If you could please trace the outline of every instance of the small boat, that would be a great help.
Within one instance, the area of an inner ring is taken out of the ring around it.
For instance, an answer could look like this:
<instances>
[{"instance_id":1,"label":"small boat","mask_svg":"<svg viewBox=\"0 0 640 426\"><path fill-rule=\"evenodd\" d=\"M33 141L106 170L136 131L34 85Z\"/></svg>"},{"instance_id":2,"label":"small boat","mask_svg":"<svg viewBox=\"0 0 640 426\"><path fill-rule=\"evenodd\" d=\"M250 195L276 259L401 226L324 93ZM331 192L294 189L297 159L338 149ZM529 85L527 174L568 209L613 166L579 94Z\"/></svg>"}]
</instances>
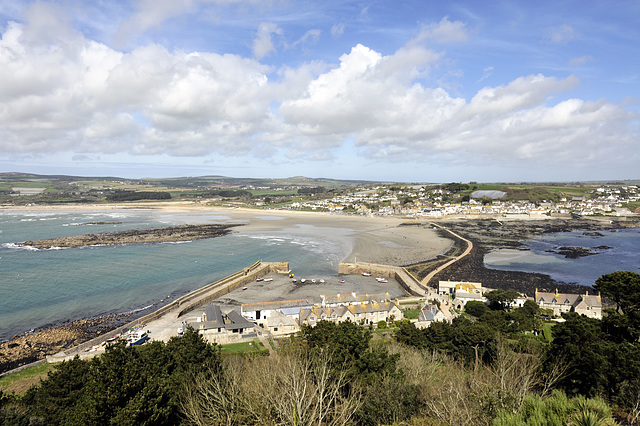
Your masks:
<instances>
[{"instance_id":1,"label":"small boat","mask_svg":"<svg viewBox=\"0 0 640 426\"><path fill-rule=\"evenodd\" d=\"M144 344L144 343L150 339L147 332L142 331L138 331L136 332L130 333L127 337L128 342L127 346L136 346Z\"/></svg>"},{"instance_id":2,"label":"small boat","mask_svg":"<svg viewBox=\"0 0 640 426\"><path fill-rule=\"evenodd\" d=\"M385 278L381 277L377 277L376 280L381 283L388 283L388 280Z\"/></svg>"},{"instance_id":3,"label":"small boat","mask_svg":"<svg viewBox=\"0 0 640 426\"><path fill-rule=\"evenodd\" d=\"M257 277L256 282L260 282L264 280L262 278L258 278Z\"/></svg>"},{"instance_id":4,"label":"small boat","mask_svg":"<svg viewBox=\"0 0 640 426\"><path fill-rule=\"evenodd\" d=\"M371 273L365 272L364 273L363 271L362 276L371 276Z\"/></svg>"},{"instance_id":5,"label":"small boat","mask_svg":"<svg viewBox=\"0 0 640 426\"><path fill-rule=\"evenodd\" d=\"M248 286L247 288L246 286L241 289L243 290L247 290Z\"/></svg>"},{"instance_id":6,"label":"small boat","mask_svg":"<svg viewBox=\"0 0 640 426\"><path fill-rule=\"evenodd\" d=\"M310 280L313 282L311 283L316 283L316 280L314 279Z\"/></svg>"},{"instance_id":7,"label":"small boat","mask_svg":"<svg viewBox=\"0 0 640 426\"><path fill-rule=\"evenodd\" d=\"M340 279L339 282L340 283L345 283L345 280L344 279Z\"/></svg>"},{"instance_id":8,"label":"small boat","mask_svg":"<svg viewBox=\"0 0 640 426\"><path fill-rule=\"evenodd\" d=\"M298 281L296 279L292 279L292 282L295 283Z\"/></svg>"},{"instance_id":9,"label":"small boat","mask_svg":"<svg viewBox=\"0 0 640 426\"><path fill-rule=\"evenodd\" d=\"M273 278L266 278L262 281L267 282L269 282L273 281Z\"/></svg>"},{"instance_id":10,"label":"small boat","mask_svg":"<svg viewBox=\"0 0 640 426\"><path fill-rule=\"evenodd\" d=\"M324 279L320 279L319 283L320 282L321 283L325 283L325 280Z\"/></svg>"},{"instance_id":11,"label":"small boat","mask_svg":"<svg viewBox=\"0 0 640 426\"><path fill-rule=\"evenodd\" d=\"M306 281L307 280L303 278L299 281L301 281L301 283L305 283Z\"/></svg>"}]
</instances>

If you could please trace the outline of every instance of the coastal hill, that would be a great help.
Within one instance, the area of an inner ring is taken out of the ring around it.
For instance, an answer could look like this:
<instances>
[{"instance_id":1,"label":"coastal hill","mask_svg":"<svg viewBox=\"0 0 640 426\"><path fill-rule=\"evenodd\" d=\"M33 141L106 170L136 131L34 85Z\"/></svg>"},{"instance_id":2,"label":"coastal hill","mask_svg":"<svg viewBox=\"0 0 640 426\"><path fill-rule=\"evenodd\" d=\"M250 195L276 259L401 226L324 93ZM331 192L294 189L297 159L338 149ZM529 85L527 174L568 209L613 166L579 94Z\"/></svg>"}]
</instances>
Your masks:
<instances>
[{"instance_id":1,"label":"coastal hill","mask_svg":"<svg viewBox=\"0 0 640 426\"><path fill-rule=\"evenodd\" d=\"M591 199L609 205L604 209L624 208L632 212L640 211L637 181L565 182L540 182L534 183L518 182L470 183L387 182L360 180L344 180L298 176L278 179L264 178L242 178L218 176L131 179L118 177L91 177L56 175L43 175L11 172L0 174L0 205L27 205L38 204L53 205L146 202L195 203L203 205L260 208L285 208L299 210L328 211L333 208L348 212L368 214L382 209L395 210L397 215L416 211L440 209L449 205L474 205L489 206L497 202L518 205L518 209L535 207L538 211L567 210L564 206L574 202L568 209L582 214ZM582 199L585 203L574 203Z\"/></svg>"}]
</instances>

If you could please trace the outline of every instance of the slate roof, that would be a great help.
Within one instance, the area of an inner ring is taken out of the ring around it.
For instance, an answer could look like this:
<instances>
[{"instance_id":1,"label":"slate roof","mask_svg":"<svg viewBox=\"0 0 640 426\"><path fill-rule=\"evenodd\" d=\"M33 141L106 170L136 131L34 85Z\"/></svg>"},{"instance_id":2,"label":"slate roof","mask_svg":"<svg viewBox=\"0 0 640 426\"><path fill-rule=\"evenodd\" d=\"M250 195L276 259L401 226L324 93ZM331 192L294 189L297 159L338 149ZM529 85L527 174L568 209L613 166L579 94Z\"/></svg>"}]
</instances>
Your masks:
<instances>
[{"instance_id":1,"label":"slate roof","mask_svg":"<svg viewBox=\"0 0 640 426\"><path fill-rule=\"evenodd\" d=\"M203 321L196 324L197 328L206 330L207 329L223 328L229 330L250 329L254 327L254 324L243 317L236 311L230 311L227 315L222 314L219 306L211 304L206 307L202 317Z\"/></svg>"},{"instance_id":2,"label":"slate roof","mask_svg":"<svg viewBox=\"0 0 640 426\"><path fill-rule=\"evenodd\" d=\"M536 303L554 304L559 305L575 306L584 301L589 307L602 307L601 299L600 296L575 294L544 292L535 292L535 299Z\"/></svg>"},{"instance_id":3,"label":"slate roof","mask_svg":"<svg viewBox=\"0 0 640 426\"><path fill-rule=\"evenodd\" d=\"M253 328L254 324L243 317L236 311L230 311L227 315L227 322L224 327L228 330L235 330L240 329Z\"/></svg>"},{"instance_id":4,"label":"slate roof","mask_svg":"<svg viewBox=\"0 0 640 426\"><path fill-rule=\"evenodd\" d=\"M391 297L388 292L384 293L372 294L357 294L353 293L339 294L326 296L322 295L321 298L323 298L326 305L337 304L347 305L352 304L363 304L375 302L383 302L390 301Z\"/></svg>"},{"instance_id":5,"label":"slate roof","mask_svg":"<svg viewBox=\"0 0 640 426\"><path fill-rule=\"evenodd\" d=\"M315 302L314 299L306 298L302 299L279 301L267 302L251 303L241 304L241 312L245 313L246 312L264 311L288 308L294 308L309 307L313 306Z\"/></svg>"}]
</instances>

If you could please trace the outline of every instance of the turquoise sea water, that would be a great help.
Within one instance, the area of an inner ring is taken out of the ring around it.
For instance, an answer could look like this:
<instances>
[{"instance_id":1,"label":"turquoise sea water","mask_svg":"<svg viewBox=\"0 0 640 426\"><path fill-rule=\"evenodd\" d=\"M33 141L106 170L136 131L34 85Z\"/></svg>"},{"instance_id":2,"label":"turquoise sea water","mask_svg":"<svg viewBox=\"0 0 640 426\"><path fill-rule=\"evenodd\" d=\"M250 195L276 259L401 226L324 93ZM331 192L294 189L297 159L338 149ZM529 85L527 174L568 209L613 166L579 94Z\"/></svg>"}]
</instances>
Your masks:
<instances>
[{"instance_id":1,"label":"turquoise sea water","mask_svg":"<svg viewBox=\"0 0 640 426\"><path fill-rule=\"evenodd\" d=\"M620 270L625 270L640 273L640 229L626 229L613 231L599 231L599 235L593 235L580 231L546 234L527 241L525 245L529 250L517 250L509 249L493 251L485 256L485 263L487 267L497 269L544 273L559 281L584 285L593 285L597 279L603 275ZM592 249L596 254L575 259L568 259L561 255L550 252L564 246L573 247L583 247Z\"/></svg>"},{"instance_id":2,"label":"turquoise sea water","mask_svg":"<svg viewBox=\"0 0 640 426\"><path fill-rule=\"evenodd\" d=\"M235 222L220 212L172 215L149 212L118 210L107 212L0 212L0 341L19 333L61 321L95 316L108 313L122 313L165 304L179 296L237 271L257 261L289 261L293 270L304 275L337 275L338 264L351 250L345 239L324 233L320 236L307 226L273 233L242 233L242 227L235 228L233 233L224 237L180 243L135 244L43 250L16 247L14 243L35 239L192 223L214 223ZM81 223L116 221L122 224L85 225ZM270 216L261 220L278 220L277 216Z\"/></svg>"}]
</instances>

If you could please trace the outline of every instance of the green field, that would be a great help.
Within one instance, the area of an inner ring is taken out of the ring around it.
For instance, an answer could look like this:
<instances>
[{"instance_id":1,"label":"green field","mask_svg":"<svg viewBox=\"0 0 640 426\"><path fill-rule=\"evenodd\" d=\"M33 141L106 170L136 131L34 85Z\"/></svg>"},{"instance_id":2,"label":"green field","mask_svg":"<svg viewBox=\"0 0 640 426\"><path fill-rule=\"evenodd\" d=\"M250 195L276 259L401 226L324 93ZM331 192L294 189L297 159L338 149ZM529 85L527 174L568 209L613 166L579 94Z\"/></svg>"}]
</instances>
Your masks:
<instances>
[{"instance_id":1,"label":"green field","mask_svg":"<svg viewBox=\"0 0 640 426\"><path fill-rule=\"evenodd\" d=\"M256 338L249 342L233 343L231 344L221 345L221 349L222 353L239 353L256 352L260 352L266 349L259 339Z\"/></svg>"},{"instance_id":2,"label":"green field","mask_svg":"<svg viewBox=\"0 0 640 426\"><path fill-rule=\"evenodd\" d=\"M417 319L420 312L420 309L407 309L403 310L404 319Z\"/></svg>"},{"instance_id":3,"label":"green field","mask_svg":"<svg viewBox=\"0 0 640 426\"><path fill-rule=\"evenodd\" d=\"M47 373L54 370L56 364L46 363L45 363L30 367L20 371L0 378L0 391L6 391L12 393L20 394L26 392L27 389L33 385L39 383L40 379L44 379L47 375Z\"/></svg>"}]
</instances>

